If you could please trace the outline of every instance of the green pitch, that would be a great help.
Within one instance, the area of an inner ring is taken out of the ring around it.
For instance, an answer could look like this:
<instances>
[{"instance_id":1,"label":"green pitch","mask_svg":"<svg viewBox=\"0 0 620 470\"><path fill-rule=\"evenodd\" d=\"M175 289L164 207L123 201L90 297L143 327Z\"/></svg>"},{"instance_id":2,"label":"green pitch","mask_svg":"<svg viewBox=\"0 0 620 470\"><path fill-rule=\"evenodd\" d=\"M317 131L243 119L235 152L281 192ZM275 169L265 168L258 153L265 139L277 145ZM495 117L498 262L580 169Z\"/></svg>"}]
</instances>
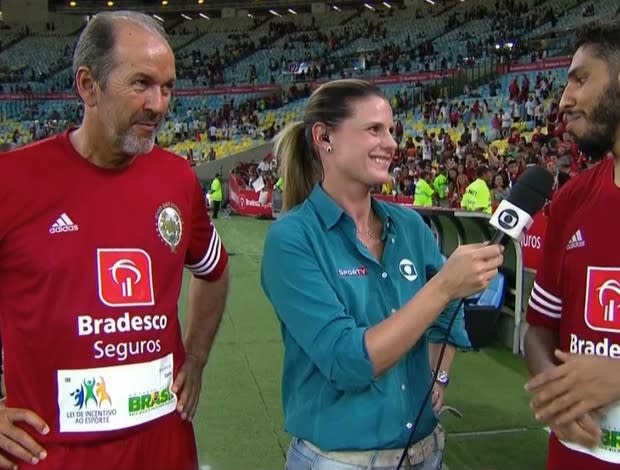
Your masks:
<instances>
[{"instance_id":1,"label":"green pitch","mask_svg":"<svg viewBox=\"0 0 620 470\"><path fill-rule=\"evenodd\" d=\"M279 326L259 284L259 269L264 236L270 222L238 217L217 219L216 224L222 239L231 253L231 290L223 323L204 375L202 396L195 421L198 449L202 467L214 470L282 470L289 437L284 430L280 399L280 382L282 351ZM447 402L464 413L463 419L449 417L442 420L449 434L446 458L450 470L544 470L547 433L531 417L527 396L523 390L526 374L523 361L504 348L499 347L481 352L459 353L455 361Z\"/></svg>"}]
</instances>

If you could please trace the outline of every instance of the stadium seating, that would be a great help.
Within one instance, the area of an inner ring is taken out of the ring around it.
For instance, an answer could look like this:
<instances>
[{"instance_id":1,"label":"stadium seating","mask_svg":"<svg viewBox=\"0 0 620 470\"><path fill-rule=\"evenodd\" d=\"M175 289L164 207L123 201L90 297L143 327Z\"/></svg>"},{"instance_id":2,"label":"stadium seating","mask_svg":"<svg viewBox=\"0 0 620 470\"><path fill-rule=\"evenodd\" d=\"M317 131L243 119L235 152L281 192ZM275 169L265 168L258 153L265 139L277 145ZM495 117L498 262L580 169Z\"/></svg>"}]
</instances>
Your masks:
<instances>
[{"instance_id":1,"label":"stadium seating","mask_svg":"<svg viewBox=\"0 0 620 470\"><path fill-rule=\"evenodd\" d=\"M442 10L426 5L417 9L375 12L368 9L332 11L324 15L301 14L269 18L242 18L206 19L193 14L192 21L173 21L168 26L171 42L177 55L178 88L191 88L213 85L208 78L200 73L192 55L198 51L202 58L212 58L217 48L222 58L221 80L228 85L244 85L248 83L250 66L256 68L254 83L262 84L274 81L286 89L302 67L327 66L336 62L348 73L371 78L384 74L385 70L375 59L383 48L400 51L399 56L390 56L389 66L396 66L400 72L438 69L443 58L450 68L457 65L457 58L475 56L477 68L494 61L494 44L487 43L472 50L467 44L470 39L490 35L500 41L504 30L497 20L507 11L495 16L495 0L483 0L475 7L488 9L488 15L480 15L466 1ZM40 25L23 38L24 30L17 28L0 30L0 64L5 64L11 72L2 84L3 92L18 92L26 87L33 92L68 91L72 89L71 55L79 30L77 22L60 23L51 30ZM201 109L206 113L220 109L227 96L222 95L177 97L159 141L180 152L192 151L202 156L214 144L218 158L259 144L264 139L240 136L213 144L203 137L175 143L172 135L175 122L186 120L188 110ZM0 114L9 128L30 129L35 124L50 119L72 121L77 118L78 100L73 98L67 100L0 100ZM557 20L554 26L549 20L528 32L518 20L509 30L525 39L535 38L552 30L570 27L583 20L583 3L572 0L547 0L530 9L528 16L552 9ZM509 102L506 90L514 77L520 82L523 74L504 74L499 80L499 93L492 97L488 84L477 87L468 95L454 96L449 102L470 105L476 100L487 100L491 111L507 107ZM442 128L456 137L464 130L462 124L453 129L446 123L425 123L419 106L414 110L402 110L399 115L405 127L405 138L420 136L424 131L437 132ZM299 118L306 101L299 100L276 109L259 110L260 130ZM615 0L592 0L595 18L612 16L618 8ZM411 95L413 90L406 84L383 85L386 95L391 96L398 92ZM430 59L419 57L418 47L430 39L435 50ZM548 72L557 86L565 80L565 70L555 69ZM492 112L477 121L483 131L489 131ZM234 95L236 103L257 98L257 93ZM338 38L333 41L317 40L317 29L328 38ZM254 52L240 46L244 41L253 43ZM537 72L527 72L531 83L535 82Z\"/></svg>"}]
</instances>

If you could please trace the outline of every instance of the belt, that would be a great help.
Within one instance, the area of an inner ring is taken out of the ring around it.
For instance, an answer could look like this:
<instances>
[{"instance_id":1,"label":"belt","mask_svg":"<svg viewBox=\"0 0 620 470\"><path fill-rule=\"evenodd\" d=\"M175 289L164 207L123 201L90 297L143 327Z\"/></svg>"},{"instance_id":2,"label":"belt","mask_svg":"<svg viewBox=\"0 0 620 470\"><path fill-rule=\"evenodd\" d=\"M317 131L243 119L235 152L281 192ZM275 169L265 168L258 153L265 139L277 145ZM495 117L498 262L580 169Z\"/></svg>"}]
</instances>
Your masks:
<instances>
[{"instance_id":1,"label":"belt","mask_svg":"<svg viewBox=\"0 0 620 470\"><path fill-rule=\"evenodd\" d=\"M323 451L309 442L304 440L303 443L314 452L326 458L342 463L364 467L396 467L404 451L404 448L399 449L379 450L357 451L331 451L327 452ZM421 464L429 456L436 451L444 449L446 439L445 432L441 425L437 425L433 432L423 439L411 445L407 450L407 457L402 468L405 469Z\"/></svg>"}]
</instances>

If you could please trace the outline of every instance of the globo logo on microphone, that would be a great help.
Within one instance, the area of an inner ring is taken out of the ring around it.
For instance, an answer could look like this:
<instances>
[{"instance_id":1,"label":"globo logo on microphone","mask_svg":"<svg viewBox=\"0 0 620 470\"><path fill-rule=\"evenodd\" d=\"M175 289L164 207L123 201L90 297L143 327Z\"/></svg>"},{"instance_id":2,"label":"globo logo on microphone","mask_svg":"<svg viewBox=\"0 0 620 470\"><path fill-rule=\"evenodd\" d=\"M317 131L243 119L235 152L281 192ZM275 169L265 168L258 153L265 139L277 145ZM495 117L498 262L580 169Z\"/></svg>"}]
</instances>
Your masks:
<instances>
[{"instance_id":1,"label":"globo logo on microphone","mask_svg":"<svg viewBox=\"0 0 620 470\"><path fill-rule=\"evenodd\" d=\"M523 232L531 226L533 221L532 217L526 212L508 200L503 200L493 214L489 222L491 226L502 232L514 240L520 241Z\"/></svg>"},{"instance_id":2,"label":"globo logo on microphone","mask_svg":"<svg viewBox=\"0 0 620 470\"><path fill-rule=\"evenodd\" d=\"M498 222L501 227L505 230L509 230L514 228L518 225L519 221L519 215L515 210L511 209L504 209L499 213L498 218Z\"/></svg>"}]
</instances>

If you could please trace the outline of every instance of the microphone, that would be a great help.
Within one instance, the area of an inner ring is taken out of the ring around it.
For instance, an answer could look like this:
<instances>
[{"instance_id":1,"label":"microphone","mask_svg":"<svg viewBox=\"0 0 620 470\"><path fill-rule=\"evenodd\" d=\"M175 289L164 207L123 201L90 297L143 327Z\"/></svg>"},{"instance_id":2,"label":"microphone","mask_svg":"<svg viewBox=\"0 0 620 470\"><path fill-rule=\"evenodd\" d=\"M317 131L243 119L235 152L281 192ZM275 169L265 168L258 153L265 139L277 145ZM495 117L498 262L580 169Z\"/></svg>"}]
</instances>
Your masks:
<instances>
[{"instance_id":1,"label":"microphone","mask_svg":"<svg viewBox=\"0 0 620 470\"><path fill-rule=\"evenodd\" d=\"M489 222L497 231L491 239L489 243L505 245L511 238L519 242L524 231L532 225L533 217L544 205L551 195L554 182L553 176L545 169L539 166L532 166L527 168L510 191L508 198L502 201L492 216Z\"/></svg>"}]
</instances>

